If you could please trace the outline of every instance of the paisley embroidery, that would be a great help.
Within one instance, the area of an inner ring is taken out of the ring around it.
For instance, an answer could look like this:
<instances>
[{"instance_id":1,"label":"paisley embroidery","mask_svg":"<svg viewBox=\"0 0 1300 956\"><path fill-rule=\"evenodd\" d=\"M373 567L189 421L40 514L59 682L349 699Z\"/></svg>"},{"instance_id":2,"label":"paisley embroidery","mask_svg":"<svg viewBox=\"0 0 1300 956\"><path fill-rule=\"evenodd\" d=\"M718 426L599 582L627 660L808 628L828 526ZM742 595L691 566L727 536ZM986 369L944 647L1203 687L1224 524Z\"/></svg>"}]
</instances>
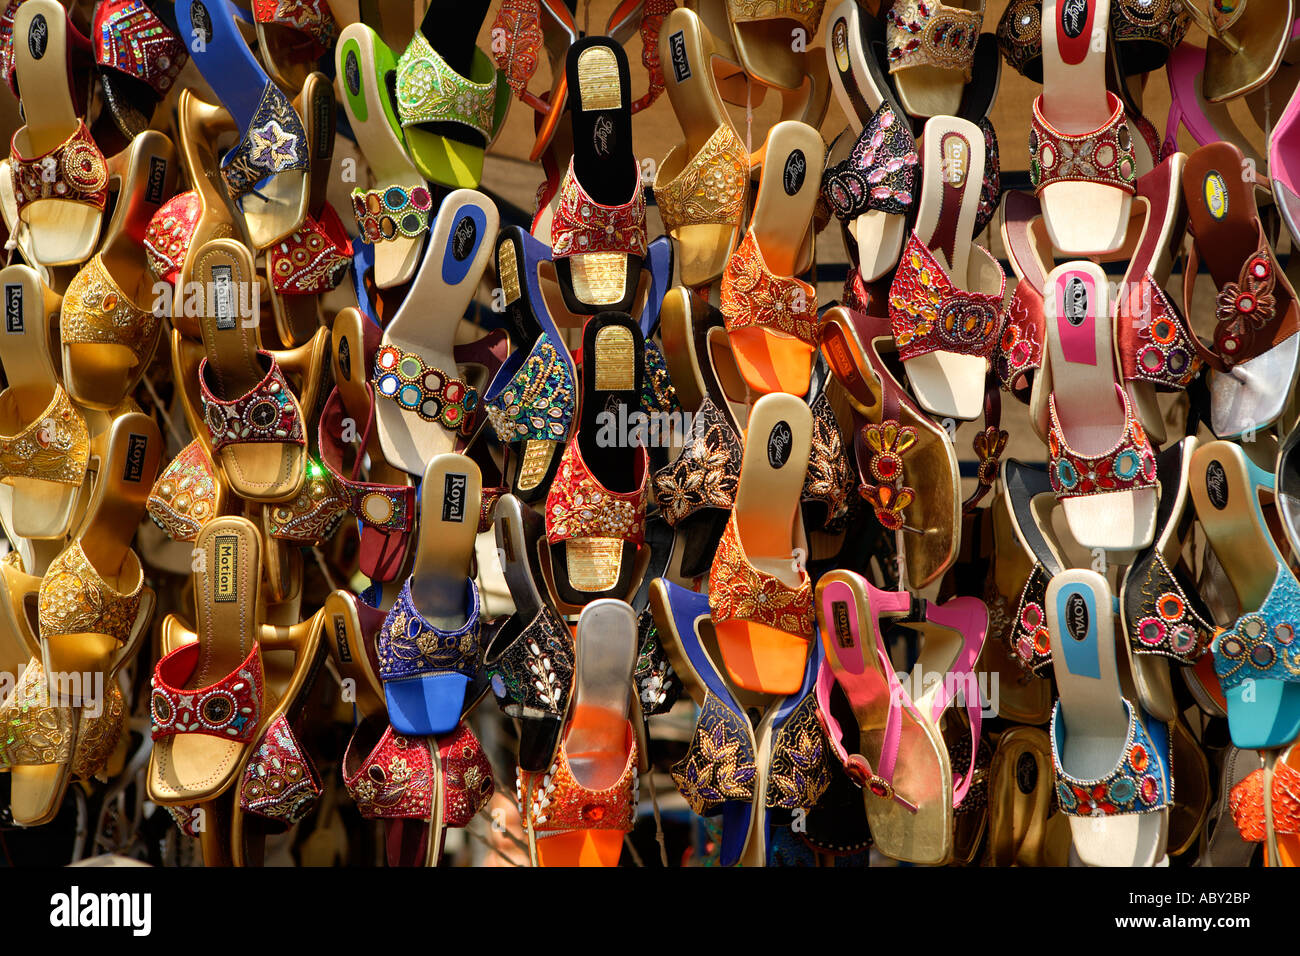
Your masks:
<instances>
[{"instance_id":1,"label":"paisley embroidery","mask_svg":"<svg viewBox=\"0 0 1300 956\"><path fill-rule=\"evenodd\" d=\"M720 300L727 331L732 332L755 326L793 336L808 345L816 345L818 321L816 288L797 278L776 276L767 267L752 230L746 235L728 261L722 278Z\"/></svg>"},{"instance_id":2,"label":"paisley embroidery","mask_svg":"<svg viewBox=\"0 0 1300 956\"><path fill-rule=\"evenodd\" d=\"M564 441L568 436L576 404L576 387L570 365L546 334L542 333L518 369L506 380L507 384L499 390L490 389L484 400L487 416L499 441L507 443L528 440ZM509 374L507 365L500 374Z\"/></svg>"},{"instance_id":3,"label":"paisley embroidery","mask_svg":"<svg viewBox=\"0 0 1300 956\"><path fill-rule=\"evenodd\" d=\"M78 538L51 562L41 583L39 594L39 618L41 639L63 635L87 633L104 634L124 643L131 636L138 614L143 586L143 574L134 552L128 550L122 566L124 572L135 571L135 586L130 592L119 592L108 584L87 558Z\"/></svg>"}]
</instances>

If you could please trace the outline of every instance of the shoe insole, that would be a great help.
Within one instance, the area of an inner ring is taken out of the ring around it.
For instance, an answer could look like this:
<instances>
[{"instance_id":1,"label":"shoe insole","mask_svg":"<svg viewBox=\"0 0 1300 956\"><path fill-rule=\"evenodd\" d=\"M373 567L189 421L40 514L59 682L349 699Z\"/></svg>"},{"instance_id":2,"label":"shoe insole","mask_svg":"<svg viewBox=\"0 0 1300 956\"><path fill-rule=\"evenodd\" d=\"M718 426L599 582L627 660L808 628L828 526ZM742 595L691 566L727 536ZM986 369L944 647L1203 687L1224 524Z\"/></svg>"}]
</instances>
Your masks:
<instances>
[{"instance_id":1,"label":"shoe insole","mask_svg":"<svg viewBox=\"0 0 1300 956\"><path fill-rule=\"evenodd\" d=\"M437 456L428 464L421 486L419 523L411 582L411 595L417 609L434 626L450 632L466 624L466 594L480 513L482 478L477 464L466 456L448 453Z\"/></svg>"}]
</instances>

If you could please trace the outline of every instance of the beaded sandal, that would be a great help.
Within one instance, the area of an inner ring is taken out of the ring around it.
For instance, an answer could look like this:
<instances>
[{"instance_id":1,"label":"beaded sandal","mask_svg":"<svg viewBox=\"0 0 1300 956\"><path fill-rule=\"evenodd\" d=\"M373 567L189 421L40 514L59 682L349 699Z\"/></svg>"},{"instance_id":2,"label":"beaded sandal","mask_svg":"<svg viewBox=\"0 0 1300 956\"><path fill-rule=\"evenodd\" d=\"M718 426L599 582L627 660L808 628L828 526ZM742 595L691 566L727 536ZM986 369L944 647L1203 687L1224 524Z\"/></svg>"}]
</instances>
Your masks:
<instances>
[{"instance_id":1,"label":"beaded sandal","mask_svg":"<svg viewBox=\"0 0 1300 956\"><path fill-rule=\"evenodd\" d=\"M302 89L308 75L317 68L318 61L335 46L340 28L325 0L255 0L251 5L261 54L271 76L281 85L291 90Z\"/></svg>"},{"instance_id":2,"label":"beaded sandal","mask_svg":"<svg viewBox=\"0 0 1300 956\"><path fill-rule=\"evenodd\" d=\"M636 613L621 600L598 600L584 606L577 628L577 655L571 717L559 750L545 773L520 773L517 788L532 853L541 866L616 866L621 853L624 834L633 828L639 791L637 735L633 726L629 693L637 655Z\"/></svg>"},{"instance_id":3,"label":"beaded sandal","mask_svg":"<svg viewBox=\"0 0 1300 956\"><path fill-rule=\"evenodd\" d=\"M492 57L474 45L487 10L487 0L475 0L450 9L431 6L396 66L395 100L405 135L407 153L424 178L451 188L476 188L481 180L484 151L500 130L509 105L511 90L494 67Z\"/></svg>"},{"instance_id":4,"label":"beaded sandal","mask_svg":"<svg viewBox=\"0 0 1300 956\"><path fill-rule=\"evenodd\" d=\"M113 120L124 135L131 139L150 127L153 115L160 102L168 96L190 56L183 39L157 15L144 0L109 0L95 7L91 34L105 101Z\"/></svg>"},{"instance_id":5,"label":"beaded sandal","mask_svg":"<svg viewBox=\"0 0 1300 956\"><path fill-rule=\"evenodd\" d=\"M809 43L817 35L825 0L812 0L808 3L783 1L775 4L762 3L757 0L725 0L727 19L736 57L743 70L764 85L791 91L800 87L806 74L802 58L792 53L791 32L798 29Z\"/></svg>"},{"instance_id":6,"label":"beaded sandal","mask_svg":"<svg viewBox=\"0 0 1300 956\"><path fill-rule=\"evenodd\" d=\"M1282 62L1291 40L1295 11L1293 0L1267 4L1248 0L1209 0L1203 10L1200 0L1190 0L1182 5L1208 37L1202 87L1205 98L1212 103L1218 103L1242 96L1266 84L1273 76Z\"/></svg>"},{"instance_id":7,"label":"beaded sandal","mask_svg":"<svg viewBox=\"0 0 1300 956\"><path fill-rule=\"evenodd\" d=\"M285 93L271 79L244 40L236 24L236 13L230 0L180 0L175 11L183 33L206 40L194 52L194 62L231 115L241 135L239 143L225 154L220 164L220 175L229 199L242 214L252 248L261 250L299 230L307 212L308 194L309 146L303 122Z\"/></svg>"},{"instance_id":8,"label":"beaded sandal","mask_svg":"<svg viewBox=\"0 0 1300 956\"><path fill-rule=\"evenodd\" d=\"M194 804L219 796L236 783L251 746L258 738L265 706L263 666L259 641L259 616L261 612L260 531L243 517L214 518L200 531L195 546L205 559L194 576L198 641L182 644L161 658L155 667L151 703L153 749L150 756L148 794L159 805Z\"/></svg>"},{"instance_id":9,"label":"beaded sandal","mask_svg":"<svg viewBox=\"0 0 1300 956\"><path fill-rule=\"evenodd\" d=\"M1067 570L1053 577L1046 594L1046 622L1051 633L1053 668L1059 695L1050 727L1059 806L1069 818L1074 850L1086 866L1155 866L1165 857L1169 826L1168 808L1173 798L1168 725L1144 714L1122 694L1116 656L1111 593L1104 577L1091 570Z\"/></svg>"},{"instance_id":10,"label":"beaded sandal","mask_svg":"<svg viewBox=\"0 0 1300 956\"><path fill-rule=\"evenodd\" d=\"M1300 751L1293 744L1278 755L1267 754L1265 766L1254 769L1232 787L1227 802L1235 825L1243 840L1253 843L1265 843L1265 866L1295 866L1300 863L1300 766Z\"/></svg>"},{"instance_id":11,"label":"beaded sandal","mask_svg":"<svg viewBox=\"0 0 1300 956\"><path fill-rule=\"evenodd\" d=\"M932 0L903 0L891 7L885 18L889 68L903 106L911 115L920 117L953 116L958 114L965 85L971 81L976 47L983 21L985 0L959 0L951 5Z\"/></svg>"},{"instance_id":12,"label":"beaded sandal","mask_svg":"<svg viewBox=\"0 0 1300 956\"><path fill-rule=\"evenodd\" d=\"M1190 310L1198 268L1203 262L1219 292L1215 304L1216 324L1212 347L1193 340L1203 360L1211 369L1211 425L1216 436L1230 438L1268 426L1282 414L1287 397L1274 383L1293 379L1300 351L1300 305L1271 248L1257 212L1254 183L1243 180L1244 158L1240 149L1230 143L1217 143L1199 149L1190 156L1182 178L1183 193L1194 243L1184 270L1184 311Z\"/></svg>"}]
</instances>

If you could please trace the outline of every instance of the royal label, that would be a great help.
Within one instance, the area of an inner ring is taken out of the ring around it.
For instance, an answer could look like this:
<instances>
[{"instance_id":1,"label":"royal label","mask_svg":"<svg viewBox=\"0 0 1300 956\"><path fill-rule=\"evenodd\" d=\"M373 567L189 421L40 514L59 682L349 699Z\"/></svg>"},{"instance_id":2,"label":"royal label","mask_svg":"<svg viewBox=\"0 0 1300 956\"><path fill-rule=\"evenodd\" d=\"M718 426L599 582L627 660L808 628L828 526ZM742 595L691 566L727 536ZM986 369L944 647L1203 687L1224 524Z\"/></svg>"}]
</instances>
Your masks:
<instances>
[{"instance_id":1,"label":"royal label","mask_svg":"<svg viewBox=\"0 0 1300 956\"><path fill-rule=\"evenodd\" d=\"M1039 773L1037 763L1031 753L1022 753L1017 761L1015 772L1017 786L1021 793L1027 795L1031 794L1037 785Z\"/></svg>"},{"instance_id":2,"label":"royal label","mask_svg":"<svg viewBox=\"0 0 1300 956\"><path fill-rule=\"evenodd\" d=\"M452 238L452 253L457 261L463 261L469 257L475 248L475 242L477 235L477 229L472 218L465 216L456 226Z\"/></svg>"},{"instance_id":3,"label":"royal label","mask_svg":"<svg viewBox=\"0 0 1300 956\"><path fill-rule=\"evenodd\" d=\"M442 521L447 522L463 523L465 516L465 495L467 484L467 475L458 473L449 473L444 476L444 494L442 510Z\"/></svg>"},{"instance_id":4,"label":"royal label","mask_svg":"<svg viewBox=\"0 0 1300 956\"><path fill-rule=\"evenodd\" d=\"M1089 0L1062 0L1058 7L1061 27L1067 37L1072 39L1077 38L1084 32L1089 16Z\"/></svg>"},{"instance_id":5,"label":"royal label","mask_svg":"<svg viewBox=\"0 0 1300 956\"><path fill-rule=\"evenodd\" d=\"M145 456L148 446L148 438L144 435L132 433L128 435L128 442L126 456L126 462L122 478L123 482L139 483L143 476Z\"/></svg>"},{"instance_id":6,"label":"royal label","mask_svg":"<svg viewBox=\"0 0 1300 956\"><path fill-rule=\"evenodd\" d=\"M152 205L159 205L163 202L166 177L168 168L167 160L159 156L151 156L150 161L149 172L147 180L145 197L147 202Z\"/></svg>"},{"instance_id":7,"label":"royal label","mask_svg":"<svg viewBox=\"0 0 1300 956\"><path fill-rule=\"evenodd\" d=\"M238 572L238 537L233 535L218 535L215 539L215 586L213 600L222 603L238 601L238 596L236 584Z\"/></svg>"},{"instance_id":8,"label":"royal label","mask_svg":"<svg viewBox=\"0 0 1300 956\"><path fill-rule=\"evenodd\" d=\"M205 45L211 42L213 38L213 30L211 17L205 5L199 0L194 1L191 8L191 25L198 33Z\"/></svg>"},{"instance_id":9,"label":"royal label","mask_svg":"<svg viewBox=\"0 0 1300 956\"><path fill-rule=\"evenodd\" d=\"M332 89L326 89L313 101L314 159L325 160L332 156L334 130Z\"/></svg>"},{"instance_id":10,"label":"royal label","mask_svg":"<svg viewBox=\"0 0 1300 956\"><path fill-rule=\"evenodd\" d=\"M19 283L6 283L4 289L5 313L5 328L7 334L22 334L24 330L23 305L23 286Z\"/></svg>"},{"instance_id":11,"label":"royal label","mask_svg":"<svg viewBox=\"0 0 1300 956\"><path fill-rule=\"evenodd\" d=\"M1228 212L1229 203L1227 187L1224 178L1216 171L1212 171L1206 175L1203 185L1203 189L1206 207L1211 215L1215 220L1222 220Z\"/></svg>"},{"instance_id":12,"label":"royal label","mask_svg":"<svg viewBox=\"0 0 1300 956\"><path fill-rule=\"evenodd\" d=\"M783 467L789 459L792 448L792 429L786 421L779 421L773 428L769 435L767 446L767 455L770 466L775 469Z\"/></svg>"},{"instance_id":13,"label":"royal label","mask_svg":"<svg viewBox=\"0 0 1300 956\"><path fill-rule=\"evenodd\" d=\"M44 15L36 14L33 18L29 29L28 40L29 51L32 58L38 60L44 57L48 41L48 25Z\"/></svg>"},{"instance_id":14,"label":"royal label","mask_svg":"<svg viewBox=\"0 0 1300 956\"><path fill-rule=\"evenodd\" d=\"M333 627L339 659L342 663L352 663L352 658L349 645L344 617L342 614L333 614Z\"/></svg>"},{"instance_id":15,"label":"royal label","mask_svg":"<svg viewBox=\"0 0 1300 956\"><path fill-rule=\"evenodd\" d=\"M1222 510L1227 507L1229 496L1226 472L1221 462L1213 459L1206 468L1205 480L1207 495L1212 505L1218 510Z\"/></svg>"},{"instance_id":16,"label":"royal label","mask_svg":"<svg viewBox=\"0 0 1300 956\"><path fill-rule=\"evenodd\" d=\"M592 140L594 152L599 156L607 156L611 153L614 143L614 125L611 119L603 115L598 117L593 125Z\"/></svg>"},{"instance_id":17,"label":"royal label","mask_svg":"<svg viewBox=\"0 0 1300 956\"><path fill-rule=\"evenodd\" d=\"M854 638L850 622L850 615L848 603L843 601L833 601L832 605L833 619L836 637L840 647L849 648L854 645Z\"/></svg>"},{"instance_id":18,"label":"royal label","mask_svg":"<svg viewBox=\"0 0 1300 956\"><path fill-rule=\"evenodd\" d=\"M782 181L786 194L792 196L798 193L804 182L807 166L806 158L801 150L794 150L788 156L784 167Z\"/></svg>"},{"instance_id":19,"label":"royal label","mask_svg":"<svg viewBox=\"0 0 1300 956\"><path fill-rule=\"evenodd\" d=\"M1081 326L1088 316L1089 309L1088 292L1084 281L1075 275L1066 280L1063 298L1063 308L1064 316L1070 325L1076 327Z\"/></svg>"},{"instance_id":20,"label":"royal label","mask_svg":"<svg viewBox=\"0 0 1300 956\"><path fill-rule=\"evenodd\" d=\"M676 82L680 84L691 77L692 73L685 46L683 31L678 31L669 37L670 56Z\"/></svg>"},{"instance_id":21,"label":"royal label","mask_svg":"<svg viewBox=\"0 0 1300 956\"><path fill-rule=\"evenodd\" d=\"M337 363L339 371L345 381L351 381L351 370L350 366L351 360L349 339L345 336L340 339L338 350L338 361Z\"/></svg>"},{"instance_id":22,"label":"royal label","mask_svg":"<svg viewBox=\"0 0 1300 956\"><path fill-rule=\"evenodd\" d=\"M1090 618L1086 600L1081 594L1075 593L1068 597L1065 604L1065 629L1074 640L1081 642L1088 638L1090 627Z\"/></svg>"},{"instance_id":23,"label":"royal label","mask_svg":"<svg viewBox=\"0 0 1300 956\"><path fill-rule=\"evenodd\" d=\"M352 96L358 96L361 91L361 81L358 57L355 50L349 50L346 55L344 67L344 74L348 90Z\"/></svg>"},{"instance_id":24,"label":"royal label","mask_svg":"<svg viewBox=\"0 0 1300 956\"><path fill-rule=\"evenodd\" d=\"M211 308L218 330L234 329L236 325L236 311L234 291L233 269L229 266L213 266L212 273Z\"/></svg>"}]
</instances>

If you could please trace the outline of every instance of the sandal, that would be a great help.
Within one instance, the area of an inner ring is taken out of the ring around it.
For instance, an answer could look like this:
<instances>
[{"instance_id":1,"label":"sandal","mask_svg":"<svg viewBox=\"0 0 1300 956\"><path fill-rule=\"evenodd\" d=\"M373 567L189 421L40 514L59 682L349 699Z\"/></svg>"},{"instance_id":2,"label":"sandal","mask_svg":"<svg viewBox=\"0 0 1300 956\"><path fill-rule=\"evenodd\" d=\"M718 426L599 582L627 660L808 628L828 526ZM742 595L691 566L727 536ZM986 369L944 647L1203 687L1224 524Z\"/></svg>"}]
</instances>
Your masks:
<instances>
[{"instance_id":1,"label":"sandal","mask_svg":"<svg viewBox=\"0 0 1300 956\"><path fill-rule=\"evenodd\" d=\"M390 866L438 866L446 827L465 828L492 797L494 786L490 762L468 724L461 724L439 738L406 737L376 718L369 718L357 727L344 754L342 770L345 785L363 819L385 819L387 860Z\"/></svg>"},{"instance_id":2,"label":"sandal","mask_svg":"<svg viewBox=\"0 0 1300 956\"><path fill-rule=\"evenodd\" d=\"M1252 771L1232 787L1227 803L1236 827L1242 839L1251 843L1265 843L1264 866L1300 866L1300 767L1300 753L1293 744L1277 755L1271 754L1264 755L1265 765Z\"/></svg>"},{"instance_id":3,"label":"sandal","mask_svg":"<svg viewBox=\"0 0 1300 956\"><path fill-rule=\"evenodd\" d=\"M61 384L50 357L48 340L49 318L58 306L58 297L46 287L32 268L12 265L0 273L6 293L7 316L4 368L8 386L0 395L0 485L6 486L11 518L5 530L20 539L63 539L73 521L75 504L85 477L89 454L89 434L82 413L75 408Z\"/></svg>"},{"instance_id":4,"label":"sandal","mask_svg":"<svg viewBox=\"0 0 1300 956\"><path fill-rule=\"evenodd\" d=\"M660 163L652 186L665 231L677 244L681 283L691 289L711 284L721 277L739 235L748 196L750 156L731 123L713 75L711 39L693 11L683 8L673 11L664 23L663 42L674 64L672 77L667 82L668 96L685 138Z\"/></svg>"},{"instance_id":5,"label":"sandal","mask_svg":"<svg viewBox=\"0 0 1300 956\"><path fill-rule=\"evenodd\" d=\"M639 327L624 314L604 312L588 321L583 334L583 392L578 429L563 451L557 475L548 492L545 510L549 565L556 595L563 604L579 607L601 597L629 598L639 583L646 555L638 553L645 541L645 513L647 501L648 457L645 447L616 437L612 442L597 438L611 430L618 437L619 422L640 408L644 373L644 346Z\"/></svg>"},{"instance_id":6,"label":"sandal","mask_svg":"<svg viewBox=\"0 0 1300 956\"><path fill-rule=\"evenodd\" d=\"M79 264L90 256L98 242L107 193L108 176L104 157L78 113L70 79L71 47L76 34L63 7L50 0L38 0L15 13L14 36L24 40L14 44L16 76L24 92L28 121L12 135L10 161L17 216L27 234L25 238L36 261L44 266ZM31 40L32 32L44 36L44 44Z\"/></svg>"},{"instance_id":7,"label":"sandal","mask_svg":"<svg viewBox=\"0 0 1300 956\"><path fill-rule=\"evenodd\" d=\"M1262 770L1263 756L1257 751L1242 750L1230 745L1223 751L1215 802L1210 809L1196 866L1241 867L1250 866L1256 851L1254 844L1243 840L1232 812L1232 791L1255 770ZM1257 821L1263 817L1263 787L1260 779L1260 786L1243 792L1243 796L1249 795L1253 804L1257 793L1259 801Z\"/></svg>"},{"instance_id":8,"label":"sandal","mask_svg":"<svg viewBox=\"0 0 1300 956\"><path fill-rule=\"evenodd\" d=\"M957 0L952 5L932 0L905 0L892 6L885 16L885 25L889 67L902 107L914 117L956 116L959 112L964 86L971 81L976 48L984 17L985 0Z\"/></svg>"},{"instance_id":9,"label":"sandal","mask_svg":"<svg viewBox=\"0 0 1300 956\"><path fill-rule=\"evenodd\" d=\"M1156 508L1155 456L1126 391L1118 382L1105 274L1095 264L1075 261L1055 268L1047 279L1047 346L1050 376L1038 376L1035 388L1049 388L1049 473L1072 534L1082 547L1126 552L1147 547L1153 538ZM1117 398L1106 404L1099 396L1112 391Z\"/></svg>"},{"instance_id":10,"label":"sandal","mask_svg":"<svg viewBox=\"0 0 1300 956\"><path fill-rule=\"evenodd\" d=\"M113 120L123 135L132 139L149 129L158 104L169 95L177 79L189 60L189 52L183 39L156 14L144 0L108 0L95 7L91 34L105 102Z\"/></svg>"},{"instance_id":11,"label":"sandal","mask_svg":"<svg viewBox=\"0 0 1300 956\"><path fill-rule=\"evenodd\" d=\"M726 14L736 60L746 73L763 85L786 90L798 89L802 85L806 71L801 57L792 55L791 30L800 30L809 44L818 34L825 0L814 0L807 4L779 4L773 7L747 0L725 0Z\"/></svg>"},{"instance_id":12,"label":"sandal","mask_svg":"<svg viewBox=\"0 0 1300 956\"><path fill-rule=\"evenodd\" d=\"M377 430L381 448L390 463L417 477L424 473L427 463L438 454L454 451L478 404L483 383L472 384L460 378L453 351L456 327L474 295L495 243L499 220L495 204L482 194L471 190L455 190L443 200L418 273L395 315L385 324L382 342L370 374L377 396Z\"/></svg>"},{"instance_id":13,"label":"sandal","mask_svg":"<svg viewBox=\"0 0 1300 956\"><path fill-rule=\"evenodd\" d=\"M554 479L563 447L570 435L577 402L577 375L571 355L543 300L537 277L537 263L550 254L546 247L519 227L507 227L497 244L497 274L504 292L508 314L514 318L512 336L516 349L498 371L482 400L497 438L506 446L517 463L510 485L515 494L528 503L538 500Z\"/></svg>"},{"instance_id":14,"label":"sandal","mask_svg":"<svg viewBox=\"0 0 1300 956\"><path fill-rule=\"evenodd\" d=\"M195 548L205 557L194 577L198 641L182 644L163 656L154 668L151 705L153 749L150 758L148 792L150 799L162 806L202 803L221 795L237 782L250 748L258 738L265 706L263 662L258 637L261 611L260 534L252 523L243 517L222 517L211 520L198 535Z\"/></svg>"},{"instance_id":15,"label":"sandal","mask_svg":"<svg viewBox=\"0 0 1300 956\"><path fill-rule=\"evenodd\" d=\"M834 307L822 315L821 352L855 410L867 422L864 426L855 419L854 451L861 483L859 490L886 531L894 532L909 586L919 589L938 579L956 560L961 524L960 478L954 445L946 432L912 402L880 351L893 345L893 336L888 320ZM925 495L916 494L919 487L925 487Z\"/></svg>"},{"instance_id":16,"label":"sandal","mask_svg":"<svg viewBox=\"0 0 1300 956\"><path fill-rule=\"evenodd\" d=\"M203 298L212 297L200 310L204 354L198 372L204 419L214 461L219 463L234 493L252 501L273 502L291 499L301 490L306 474L306 441L302 411L273 353L259 348L256 316L246 299L254 288L254 270L251 253L241 242L222 239L210 241L196 257L195 272Z\"/></svg>"},{"instance_id":17,"label":"sandal","mask_svg":"<svg viewBox=\"0 0 1300 956\"><path fill-rule=\"evenodd\" d=\"M720 303L737 362L749 387L762 393L779 392L802 396L808 391L812 354L816 347L817 296L815 287L797 277L812 260L814 237L812 218L819 190L825 148L818 131L802 123L782 122L773 127L767 139L768 160L760 183L749 228L727 264L721 283Z\"/></svg>"},{"instance_id":18,"label":"sandal","mask_svg":"<svg viewBox=\"0 0 1300 956\"><path fill-rule=\"evenodd\" d=\"M647 247L644 192L641 185L640 168L633 153L630 120L630 83L626 58L621 47L606 38L591 37L571 46L566 67L571 90L570 115L574 130L575 151L561 185L550 231L553 260L566 306L575 313L592 314L604 310L631 312Z\"/></svg>"},{"instance_id":19,"label":"sandal","mask_svg":"<svg viewBox=\"0 0 1300 956\"><path fill-rule=\"evenodd\" d=\"M889 300L890 320L903 364L919 405L936 415L971 421L981 414L988 361L1001 338L1006 280L1000 266L983 247L973 247L966 237L972 233L984 170L983 136L975 125L956 118L928 120L924 133L925 174L918 204L917 222L907 243L891 285Z\"/></svg>"},{"instance_id":20,"label":"sandal","mask_svg":"<svg viewBox=\"0 0 1300 956\"><path fill-rule=\"evenodd\" d=\"M624 834L634 829L639 788L637 736L631 718L629 689L637 657L636 615L624 601L599 599L584 606L577 628L575 682L568 727L556 756L545 773L519 773L518 794L532 854L541 866L617 866Z\"/></svg>"},{"instance_id":21,"label":"sandal","mask_svg":"<svg viewBox=\"0 0 1300 956\"><path fill-rule=\"evenodd\" d=\"M1300 95L1293 93L1286 107L1268 135L1267 164L1274 201L1290 234L1293 244L1300 242L1300 170L1296 169L1295 155L1300 146Z\"/></svg>"},{"instance_id":22,"label":"sandal","mask_svg":"<svg viewBox=\"0 0 1300 956\"><path fill-rule=\"evenodd\" d=\"M467 699L466 690L478 670L480 635L480 594L473 578L469 576L480 512L481 478L477 466L462 455L446 454L431 460L422 485L421 511L412 574L404 584L377 637L377 654L391 722L399 734L427 736L449 733L461 719Z\"/></svg>"},{"instance_id":23,"label":"sandal","mask_svg":"<svg viewBox=\"0 0 1300 956\"><path fill-rule=\"evenodd\" d=\"M325 642L339 675L341 688L349 691L360 720L381 717L387 719L386 699L383 685L379 675L380 666L376 650L376 638L386 618L386 613L350 591L340 589L330 593L323 602L324 626L330 629Z\"/></svg>"},{"instance_id":24,"label":"sandal","mask_svg":"<svg viewBox=\"0 0 1300 956\"><path fill-rule=\"evenodd\" d=\"M453 188L476 188L481 180L484 151L501 129L510 102L510 88L497 73L491 57L474 44L489 6L487 0L476 0L452 10L431 5L397 63L394 96L404 130L408 155L425 179Z\"/></svg>"},{"instance_id":25,"label":"sandal","mask_svg":"<svg viewBox=\"0 0 1300 956\"><path fill-rule=\"evenodd\" d=\"M1274 384L1293 379L1300 350L1300 310L1294 291L1273 253L1255 207L1254 184L1241 180L1244 160L1240 149L1230 143L1217 143L1192 153L1183 176L1183 192L1194 242L1184 269L1184 312L1190 310L1197 272L1202 261L1219 291L1215 309L1216 324L1212 348L1193 340L1206 364L1211 367L1211 426L1217 437L1230 438L1268 426L1282 414L1288 393Z\"/></svg>"},{"instance_id":26,"label":"sandal","mask_svg":"<svg viewBox=\"0 0 1300 956\"><path fill-rule=\"evenodd\" d=\"M502 712L519 721L518 767L527 772L543 772L554 760L572 694L575 650L572 633L538 589L537 550L545 531L542 517L509 493L497 500L494 520L497 544L502 554L502 568L515 609L508 621L492 636L485 649L483 664Z\"/></svg>"},{"instance_id":27,"label":"sandal","mask_svg":"<svg viewBox=\"0 0 1300 956\"><path fill-rule=\"evenodd\" d=\"M396 71L396 58L371 27L355 22L341 32L336 49L336 86L351 129L372 173L374 189L353 188L351 198L360 237L374 246L374 284L381 290L403 285L414 277L421 258L422 239L429 229L433 200L425 181L407 154L405 133L387 91L385 78Z\"/></svg>"},{"instance_id":28,"label":"sandal","mask_svg":"<svg viewBox=\"0 0 1300 956\"><path fill-rule=\"evenodd\" d=\"M1051 743L1047 732L1037 727L1015 726L1001 733L990 767L989 814L986 866L1066 866L1071 831L1055 803Z\"/></svg>"},{"instance_id":29,"label":"sandal","mask_svg":"<svg viewBox=\"0 0 1300 956\"><path fill-rule=\"evenodd\" d=\"M1131 669L1140 704L1145 712L1164 722L1174 722L1178 713L1167 659L1190 667L1207 652L1213 631L1212 616L1194 583L1179 564L1185 532L1192 516L1183 517L1188 495L1188 467L1197 444L1195 437L1187 437L1157 456L1157 478L1160 494L1156 517L1156 533L1151 547L1139 552L1125 573L1119 595L1121 622L1128 639Z\"/></svg>"},{"instance_id":30,"label":"sandal","mask_svg":"<svg viewBox=\"0 0 1300 956\"><path fill-rule=\"evenodd\" d=\"M1058 0L1044 0L1043 22L1051 26L1043 30L1044 91L1034 102L1029 148L1031 181L1040 200L1052 243L1064 257L1081 257L1110 251L1122 244L1137 176L1131 133L1120 98L1105 90L1105 47L1092 44L1093 33L1108 28L1110 0L1081 5Z\"/></svg>"},{"instance_id":31,"label":"sandal","mask_svg":"<svg viewBox=\"0 0 1300 956\"><path fill-rule=\"evenodd\" d=\"M1198 0L1183 5L1208 38L1202 86L1204 97L1212 103L1218 103L1244 95L1267 83L1280 66L1291 39L1295 12L1292 0L1269 4L1210 0L1208 12L1200 7Z\"/></svg>"},{"instance_id":32,"label":"sandal","mask_svg":"<svg viewBox=\"0 0 1300 956\"><path fill-rule=\"evenodd\" d=\"M1085 866L1156 866L1166 855L1173 784L1171 775L1168 725L1139 712L1138 707L1122 696L1116 661L1110 591L1103 576L1087 570L1068 570L1054 577L1046 593L1046 617L1052 637L1053 666L1059 695L1050 727L1059 806L1070 819L1073 849Z\"/></svg>"},{"instance_id":33,"label":"sandal","mask_svg":"<svg viewBox=\"0 0 1300 956\"><path fill-rule=\"evenodd\" d=\"M888 106L893 116L907 124L911 121L898 100L893 78L886 68L887 56L885 27L881 20L859 7L854 0L843 0L827 17L825 50L828 73L839 104L849 124L848 128L856 137L884 107Z\"/></svg>"},{"instance_id":34,"label":"sandal","mask_svg":"<svg viewBox=\"0 0 1300 956\"><path fill-rule=\"evenodd\" d=\"M334 48L340 29L325 0L255 0L251 5L261 56L271 77L283 87L293 90L302 88L308 75L317 69L317 63L326 52Z\"/></svg>"},{"instance_id":35,"label":"sandal","mask_svg":"<svg viewBox=\"0 0 1300 956\"><path fill-rule=\"evenodd\" d=\"M236 23L237 13L231 0L207 0L213 9L200 0L179 0L175 10L183 34L204 39L193 52L194 61L236 123L241 139L220 162L220 175L230 201L241 212L252 248L262 250L299 230L307 213L308 194L309 144L303 122L290 101L268 75L243 38Z\"/></svg>"}]
</instances>

